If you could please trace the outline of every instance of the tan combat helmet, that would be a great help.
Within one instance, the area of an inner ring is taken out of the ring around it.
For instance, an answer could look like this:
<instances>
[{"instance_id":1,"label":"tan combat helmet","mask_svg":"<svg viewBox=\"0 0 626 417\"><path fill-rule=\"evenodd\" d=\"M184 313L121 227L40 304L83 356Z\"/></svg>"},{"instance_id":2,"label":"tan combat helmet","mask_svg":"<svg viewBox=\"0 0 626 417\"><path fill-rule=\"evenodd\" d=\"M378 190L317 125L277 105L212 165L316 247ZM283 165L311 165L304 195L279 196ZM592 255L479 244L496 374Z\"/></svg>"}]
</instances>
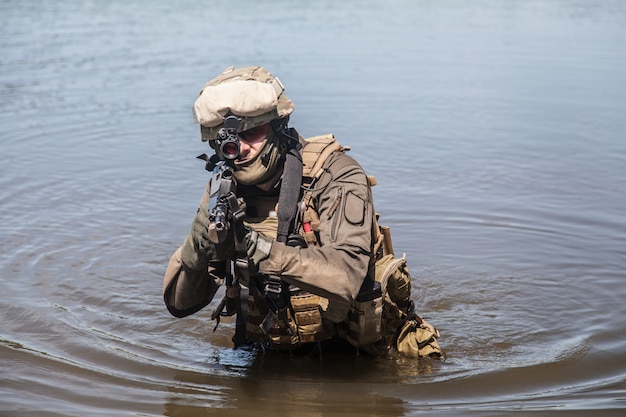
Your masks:
<instances>
[{"instance_id":1,"label":"tan combat helmet","mask_svg":"<svg viewBox=\"0 0 626 417\"><path fill-rule=\"evenodd\" d=\"M289 116L294 111L294 105L284 92L284 88L279 79L260 66L251 66L237 69L233 67L227 68L222 74L208 82L203 88L194 104L193 110L195 121L201 125L201 141L215 140L218 132L223 126L224 117L232 114L241 118L242 120L238 128L239 132L244 131L271 121Z\"/></svg>"}]
</instances>

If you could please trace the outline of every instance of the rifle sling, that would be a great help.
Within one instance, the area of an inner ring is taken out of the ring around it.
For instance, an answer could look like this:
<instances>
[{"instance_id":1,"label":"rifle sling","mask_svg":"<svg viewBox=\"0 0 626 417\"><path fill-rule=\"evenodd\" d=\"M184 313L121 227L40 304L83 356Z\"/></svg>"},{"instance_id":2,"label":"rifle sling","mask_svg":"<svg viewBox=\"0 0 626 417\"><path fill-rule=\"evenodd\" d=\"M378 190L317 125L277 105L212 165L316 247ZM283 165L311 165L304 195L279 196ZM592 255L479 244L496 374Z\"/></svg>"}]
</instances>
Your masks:
<instances>
[{"instance_id":1,"label":"rifle sling","mask_svg":"<svg viewBox=\"0 0 626 417\"><path fill-rule=\"evenodd\" d=\"M246 329L248 318L248 302L249 288L252 284L249 275L247 260L241 259L237 259L235 262L235 268L239 270L239 274L243 274L246 281L244 286L240 281L235 327L235 334L233 337L234 348L236 349L246 343L247 335L247 329Z\"/></svg>"},{"instance_id":2,"label":"rifle sling","mask_svg":"<svg viewBox=\"0 0 626 417\"><path fill-rule=\"evenodd\" d=\"M278 221L277 242L286 242L288 237L292 230L297 213L298 203L302 181L303 162L299 150L300 143L295 140L289 140L287 150L278 206ZM298 135L294 128L290 128L289 136L297 138Z\"/></svg>"}]
</instances>

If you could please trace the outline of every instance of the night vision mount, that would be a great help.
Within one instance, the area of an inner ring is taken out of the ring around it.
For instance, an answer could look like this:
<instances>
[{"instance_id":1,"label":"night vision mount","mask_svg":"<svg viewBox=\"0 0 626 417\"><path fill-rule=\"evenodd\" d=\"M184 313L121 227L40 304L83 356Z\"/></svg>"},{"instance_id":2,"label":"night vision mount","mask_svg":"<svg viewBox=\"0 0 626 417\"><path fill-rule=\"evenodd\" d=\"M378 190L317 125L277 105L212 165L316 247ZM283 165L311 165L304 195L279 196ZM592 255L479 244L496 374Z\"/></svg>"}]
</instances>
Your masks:
<instances>
[{"instance_id":1,"label":"night vision mount","mask_svg":"<svg viewBox=\"0 0 626 417\"><path fill-rule=\"evenodd\" d=\"M216 139L209 142L210 146L215 150L215 154L209 158L205 153L197 157L206 161L206 169L212 172L216 166L220 161L224 161L229 165L231 165L233 161L239 157L240 153L240 140L237 131L241 122L241 119L233 115L224 117L224 126L218 131Z\"/></svg>"}]
</instances>

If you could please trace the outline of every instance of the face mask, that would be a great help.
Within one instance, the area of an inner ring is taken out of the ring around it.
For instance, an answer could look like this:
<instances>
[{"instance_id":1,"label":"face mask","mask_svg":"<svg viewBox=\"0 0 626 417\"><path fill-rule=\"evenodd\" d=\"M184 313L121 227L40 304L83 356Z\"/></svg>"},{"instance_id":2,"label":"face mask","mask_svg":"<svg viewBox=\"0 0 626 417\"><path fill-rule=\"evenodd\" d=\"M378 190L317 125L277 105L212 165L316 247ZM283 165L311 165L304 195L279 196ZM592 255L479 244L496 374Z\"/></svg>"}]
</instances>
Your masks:
<instances>
[{"instance_id":1,"label":"face mask","mask_svg":"<svg viewBox=\"0 0 626 417\"><path fill-rule=\"evenodd\" d=\"M276 173L280 159L280 152L278 144L278 137L271 128L263 145L255 156L249 160L240 163L235 160L235 167L234 176L238 182L244 185L251 185L264 183L273 177Z\"/></svg>"}]
</instances>

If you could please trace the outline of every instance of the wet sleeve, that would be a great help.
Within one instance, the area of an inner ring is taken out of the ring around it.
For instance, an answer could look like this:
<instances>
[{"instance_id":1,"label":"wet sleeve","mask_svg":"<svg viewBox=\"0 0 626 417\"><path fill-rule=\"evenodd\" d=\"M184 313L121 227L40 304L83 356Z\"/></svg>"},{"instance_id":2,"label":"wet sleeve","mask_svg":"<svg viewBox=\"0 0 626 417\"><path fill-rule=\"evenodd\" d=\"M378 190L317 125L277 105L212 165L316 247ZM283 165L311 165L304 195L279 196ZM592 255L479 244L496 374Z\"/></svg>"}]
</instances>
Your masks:
<instances>
[{"instance_id":1,"label":"wet sleeve","mask_svg":"<svg viewBox=\"0 0 626 417\"><path fill-rule=\"evenodd\" d=\"M202 256L202 262L196 262L196 268L190 268L183 263L181 257L181 245L171 257L166 270L163 283L163 295L165 304L169 312L176 317L184 317L192 314L203 308L211 302L217 290L223 281L223 261L218 261L211 259L211 255L216 256L216 251L209 251L209 256ZM208 184L200 204L200 208L206 206L209 196L210 184ZM190 236L187 236L183 245L188 244Z\"/></svg>"},{"instance_id":2,"label":"wet sleeve","mask_svg":"<svg viewBox=\"0 0 626 417\"><path fill-rule=\"evenodd\" d=\"M164 301L169 312L176 317L184 317L192 314L203 308L211 302L219 286L222 282L221 278L215 274L215 269L210 263L207 268L199 270L193 270L186 267L181 260L181 249L180 248L171 256L165 275L163 285L163 293Z\"/></svg>"},{"instance_id":3,"label":"wet sleeve","mask_svg":"<svg viewBox=\"0 0 626 417\"><path fill-rule=\"evenodd\" d=\"M278 242L273 243L269 258L261 262L258 270L262 273L278 275L284 280L303 289L328 299L333 315L326 317L338 323L344 319L350 305L356 296L368 271L372 247L372 230L373 206L366 176L360 166L346 155L340 154L328 165L329 171L322 175L317 183L318 187L329 184L314 196L320 220L319 235L321 246L305 248L290 247ZM344 158L349 158L348 164Z\"/></svg>"}]
</instances>

